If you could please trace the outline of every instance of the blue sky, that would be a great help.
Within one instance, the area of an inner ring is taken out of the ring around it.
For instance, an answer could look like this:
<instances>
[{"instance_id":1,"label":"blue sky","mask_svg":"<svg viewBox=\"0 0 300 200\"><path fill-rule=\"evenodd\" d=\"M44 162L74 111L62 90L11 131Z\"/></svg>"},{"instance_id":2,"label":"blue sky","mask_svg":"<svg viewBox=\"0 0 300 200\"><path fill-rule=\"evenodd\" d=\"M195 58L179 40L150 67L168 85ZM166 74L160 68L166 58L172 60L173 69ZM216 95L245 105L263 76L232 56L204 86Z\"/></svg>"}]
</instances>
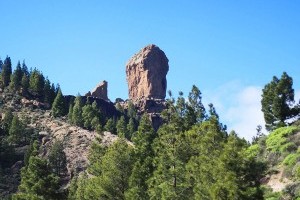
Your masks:
<instances>
[{"instance_id":1,"label":"blue sky","mask_svg":"<svg viewBox=\"0 0 300 200\"><path fill-rule=\"evenodd\" d=\"M135 0L121 1L80 0L68 1L13 0L9 1L0 0L1 13L0 24L0 55L3 60L9 54L15 66L18 60L25 60L29 67L37 67L53 82L60 84L64 94L84 94L95 86L100 81L107 80L109 85L109 98L113 100L118 97L128 98L125 71L125 65L132 55L148 44L153 43L159 46L166 54L169 59L170 70L167 76L168 88L175 93L182 91L187 95L193 84L197 85L203 93L203 99L205 103L214 102L223 122L228 125L230 129L234 128L240 135L250 139L255 133L256 124L263 124L259 101L261 88L272 79L273 74L279 76L284 70L293 77L295 90L300 91L300 13L300 1L229 1L187 1L171 0L161 1L157 0L144 2Z\"/></svg>"}]
</instances>

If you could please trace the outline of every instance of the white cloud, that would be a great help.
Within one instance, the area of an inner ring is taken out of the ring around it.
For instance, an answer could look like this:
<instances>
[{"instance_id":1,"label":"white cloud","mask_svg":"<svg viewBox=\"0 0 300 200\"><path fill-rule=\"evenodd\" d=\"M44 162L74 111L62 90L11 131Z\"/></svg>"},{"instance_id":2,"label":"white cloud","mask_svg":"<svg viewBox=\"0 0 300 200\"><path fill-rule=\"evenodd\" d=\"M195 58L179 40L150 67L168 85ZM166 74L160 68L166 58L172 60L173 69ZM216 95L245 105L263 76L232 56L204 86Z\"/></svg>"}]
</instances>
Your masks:
<instances>
[{"instance_id":1,"label":"white cloud","mask_svg":"<svg viewBox=\"0 0 300 200\"><path fill-rule=\"evenodd\" d=\"M252 137L256 135L256 128L258 124L264 127L264 121L263 114L261 111L261 87L255 86L250 86L242 87L239 81L233 81L220 87L213 91L209 91L208 93L204 93L204 97L208 96L208 100L206 104L211 102L215 105L216 109L219 114L221 122L227 125L228 131L235 130L239 136L251 141Z\"/></svg>"},{"instance_id":2,"label":"white cloud","mask_svg":"<svg viewBox=\"0 0 300 200\"><path fill-rule=\"evenodd\" d=\"M228 107L224 114L224 120L228 122L228 128L236 131L240 136L246 138L244 139L250 140L256 133L256 128L258 124L264 127L265 122L264 121L263 113L261 111L261 87L249 86L236 93L236 100L233 100L233 104Z\"/></svg>"},{"instance_id":3,"label":"white cloud","mask_svg":"<svg viewBox=\"0 0 300 200\"><path fill-rule=\"evenodd\" d=\"M256 135L256 129L259 124L263 127L263 131L266 135L268 133L264 128L265 124L263 114L261 110L261 101L262 87L258 86L245 86L239 81L235 80L227 83L215 89L203 92L203 101L206 106L209 103L213 103L220 117L220 121L228 126L228 131L234 130L240 137L243 137L249 141L251 141L252 137ZM299 103L300 97L300 90L295 88L295 103Z\"/></svg>"}]
</instances>

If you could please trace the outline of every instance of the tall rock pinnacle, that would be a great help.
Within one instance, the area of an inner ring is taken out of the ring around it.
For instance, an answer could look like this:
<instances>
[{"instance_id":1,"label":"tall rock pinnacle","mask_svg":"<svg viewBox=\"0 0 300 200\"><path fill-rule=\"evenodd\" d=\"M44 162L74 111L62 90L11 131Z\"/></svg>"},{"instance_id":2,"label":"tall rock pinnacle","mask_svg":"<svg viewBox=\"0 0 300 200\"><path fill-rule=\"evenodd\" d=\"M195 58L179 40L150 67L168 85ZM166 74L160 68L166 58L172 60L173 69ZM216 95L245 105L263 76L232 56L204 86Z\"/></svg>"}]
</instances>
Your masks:
<instances>
[{"instance_id":1,"label":"tall rock pinnacle","mask_svg":"<svg viewBox=\"0 0 300 200\"><path fill-rule=\"evenodd\" d=\"M129 98L134 101L144 98L148 98L149 97L157 99L164 99L166 95L167 82L166 77L168 70L169 70L168 59L165 54L160 48L152 44L147 46L142 49L129 60L126 66L126 72L129 91Z\"/></svg>"}]
</instances>

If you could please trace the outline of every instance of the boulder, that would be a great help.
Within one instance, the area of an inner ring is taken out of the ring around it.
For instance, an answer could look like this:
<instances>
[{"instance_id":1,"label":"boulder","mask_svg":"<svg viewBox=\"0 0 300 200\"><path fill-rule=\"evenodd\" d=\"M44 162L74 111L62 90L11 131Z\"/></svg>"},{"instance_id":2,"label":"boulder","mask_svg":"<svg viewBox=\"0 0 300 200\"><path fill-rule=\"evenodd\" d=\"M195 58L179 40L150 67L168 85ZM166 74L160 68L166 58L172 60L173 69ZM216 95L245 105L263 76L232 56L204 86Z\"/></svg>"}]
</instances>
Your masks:
<instances>
[{"instance_id":1,"label":"boulder","mask_svg":"<svg viewBox=\"0 0 300 200\"><path fill-rule=\"evenodd\" d=\"M160 48L155 45L151 44L143 48L129 60L126 66L126 72L129 91L129 98L134 101L138 101L145 98L164 99L166 95L167 82L166 77L168 70L169 70L168 59L165 54Z\"/></svg>"}]
</instances>

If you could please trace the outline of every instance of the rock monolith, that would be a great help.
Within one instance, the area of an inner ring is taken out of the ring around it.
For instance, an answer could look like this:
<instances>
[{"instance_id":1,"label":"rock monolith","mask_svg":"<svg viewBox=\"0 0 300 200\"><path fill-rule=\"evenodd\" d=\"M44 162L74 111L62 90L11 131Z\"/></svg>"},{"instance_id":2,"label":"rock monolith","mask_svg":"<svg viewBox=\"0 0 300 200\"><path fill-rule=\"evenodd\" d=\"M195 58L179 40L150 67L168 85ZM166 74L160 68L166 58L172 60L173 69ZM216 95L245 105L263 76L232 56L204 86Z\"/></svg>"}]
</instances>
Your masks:
<instances>
[{"instance_id":1,"label":"rock monolith","mask_svg":"<svg viewBox=\"0 0 300 200\"><path fill-rule=\"evenodd\" d=\"M129 60L126 66L126 72L129 91L129 98L134 101L149 98L160 99L164 99L166 95L167 82L166 77L168 70L169 70L168 59L165 54L160 48L155 45L151 44L143 48Z\"/></svg>"}]
</instances>

